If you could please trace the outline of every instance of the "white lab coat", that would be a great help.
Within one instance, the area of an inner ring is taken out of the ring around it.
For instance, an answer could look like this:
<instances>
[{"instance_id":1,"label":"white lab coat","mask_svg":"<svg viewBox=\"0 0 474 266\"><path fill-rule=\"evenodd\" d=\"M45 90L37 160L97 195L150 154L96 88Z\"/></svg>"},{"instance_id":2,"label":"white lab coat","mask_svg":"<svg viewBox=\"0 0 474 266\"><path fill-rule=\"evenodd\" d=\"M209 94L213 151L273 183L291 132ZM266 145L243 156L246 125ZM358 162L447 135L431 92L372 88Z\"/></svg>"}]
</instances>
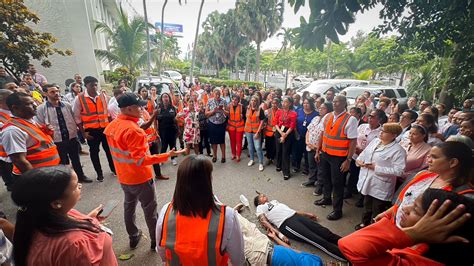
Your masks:
<instances>
[{"instance_id":1,"label":"white lab coat","mask_svg":"<svg viewBox=\"0 0 474 266\"><path fill-rule=\"evenodd\" d=\"M381 142L382 141L378 138L372 141L362 152L357 159L366 163L373 163L375 166L375 170L370 170L364 167L361 167L357 187L361 194L368 195L383 201L391 201L394 193L397 179L397 176L401 176L405 168L406 160L406 151L395 141L387 145L378 147Z\"/></svg>"}]
</instances>

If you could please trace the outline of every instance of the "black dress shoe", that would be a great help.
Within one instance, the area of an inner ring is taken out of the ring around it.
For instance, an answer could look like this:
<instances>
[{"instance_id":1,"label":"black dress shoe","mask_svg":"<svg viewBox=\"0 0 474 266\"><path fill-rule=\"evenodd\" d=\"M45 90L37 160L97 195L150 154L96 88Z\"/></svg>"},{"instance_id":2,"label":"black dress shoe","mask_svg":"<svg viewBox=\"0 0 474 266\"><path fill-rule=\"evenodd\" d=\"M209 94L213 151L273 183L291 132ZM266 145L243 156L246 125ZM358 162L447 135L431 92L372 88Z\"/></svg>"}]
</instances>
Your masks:
<instances>
[{"instance_id":1,"label":"black dress shoe","mask_svg":"<svg viewBox=\"0 0 474 266\"><path fill-rule=\"evenodd\" d=\"M277 167L276 170L278 172L282 171L282 169Z\"/></svg>"},{"instance_id":2,"label":"black dress shoe","mask_svg":"<svg viewBox=\"0 0 474 266\"><path fill-rule=\"evenodd\" d=\"M137 248L139 242L140 242L142 236L142 232L143 231L139 230L138 235L131 237L130 238L130 244L129 242L130 247L132 250Z\"/></svg>"},{"instance_id":3,"label":"black dress shoe","mask_svg":"<svg viewBox=\"0 0 474 266\"><path fill-rule=\"evenodd\" d=\"M308 181L307 181L301 184L301 186L306 187L312 187L316 186L314 184L315 182L310 180Z\"/></svg>"},{"instance_id":4,"label":"black dress shoe","mask_svg":"<svg viewBox=\"0 0 474 266\"><path fill-rule=\"evenodd\" d=\"M355 206L359 208L363 208L364 206L364 202L363 204L364 200L363 199L365 198L361 197L355 204Z\"/></svg>"},{"instance_id":5,"label":"black dress shoe","mask_svg":"<svg viewBox=\"0 0 474 266\"><path fill-rule=\"evenodd\" d=\"M322 195L322 187L317 185L316 186L316 187L313 193L313 195L318 196Z\"/></svg>"},{"instance_id":6,"label":"black dress shoe","mask_svg":"<svg viewBox=\"0 0 474 266\"><path fill-rule=\"evenodd\" d=\"M102 175L98 175L97 177L97 181L102 182L104 181L104 176Z\"/></svg>"},{"instance_id":7,"label":"black dress shoe","mask_svg":"<svg viewBox=\"0 0 474 266\"><path fill-rule=\"evenodd\" d=\"M330 205L332 204L332 200L331 199L327 199L323 198L322 199L316 200L314 203L314 205L319 206L326 205Z\"/></svg>"},{"instance_id":8,"label":"black dress shoe","mask_svg":"<svg viewBox=\"0 0 474 266\"><path fill-rule=\"evenodd\" d=\"M284 178L284 180L288 180L290 177L291 176L285 175Z\"/></svg>"},{"instance_id":9,"label":"black dress shoe","mask_svg":"<svg viewBox=\"0 0 474 266\"><path fill-rule=\"evenodd\" d=\"M84 177L83 175L80 179L79 177L79 182L82 183L92 183L93 181L92 179L84 175Z\"/></svg>"},{"instance_id":10,"label":"black dress shoe","mask_svg":"<svg viewBox=\"0 0 474 266\"><path fill-rule=\"evenodd\" d=\"M338 211L332 211L327 217L328 220L338 220L342 218L342 212Z\"/></svg>"},{"instance_id":11,"label":"black dress shoe","mask_svg":"<svg viewBox=\"0 0 474 266\"><path fill-rule=\"evenodd\" d=\"M156 240L152 240L151 243L151 249L152 251L156 251Z\"/></svg>"}]
</instances>

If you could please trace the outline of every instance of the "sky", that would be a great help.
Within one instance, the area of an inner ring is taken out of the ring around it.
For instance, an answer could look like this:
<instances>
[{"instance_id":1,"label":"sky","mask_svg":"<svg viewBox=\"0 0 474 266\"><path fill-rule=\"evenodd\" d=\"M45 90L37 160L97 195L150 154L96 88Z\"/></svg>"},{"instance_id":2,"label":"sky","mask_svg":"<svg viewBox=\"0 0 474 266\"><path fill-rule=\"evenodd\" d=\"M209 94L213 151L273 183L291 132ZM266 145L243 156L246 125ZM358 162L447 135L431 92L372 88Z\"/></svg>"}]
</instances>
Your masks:
<instances>
[{"instance_id":1,"label":"sky","mask_svg":"<svg viewBox=\"0 0 474 266\"><path fill-rule=\"evenodd\" d=\"M187 4L182 0L183 5L179 5L178 0L169 0L165 10L165 15L164 17L165 23L183 24L183 31L182 38L178 38L178 42L183 56L184 54L194 41L197 20L199 8L201 0L187 0ZM351 25L347 34L343 36L340 36L340 40L346 42L360 30L366 32L370 32L373 28L382 23L378 16L380 7L375 8L362 14L356 14L356 22ZM291 28L298 27L300 23L300 16L309 17L310 11L308 6L302 7L296 15L293 9L285 0L284 21L281 27ZM202 12L200 25L212 11L217 11L223 13L230 9L235 7L235 0L206 0ZM161 10L164 0L146 0L147 6L148 20L153 26L157 22L161 22ZM143 0L122 0L122 5L129 11L129 15L136 14L143 15ZM274 36L266 40L262 45L262 50L269 49L279 49L281 46L282 38ZM199 32L202 33L202 25Z\"/></svg>"}]
</instances>

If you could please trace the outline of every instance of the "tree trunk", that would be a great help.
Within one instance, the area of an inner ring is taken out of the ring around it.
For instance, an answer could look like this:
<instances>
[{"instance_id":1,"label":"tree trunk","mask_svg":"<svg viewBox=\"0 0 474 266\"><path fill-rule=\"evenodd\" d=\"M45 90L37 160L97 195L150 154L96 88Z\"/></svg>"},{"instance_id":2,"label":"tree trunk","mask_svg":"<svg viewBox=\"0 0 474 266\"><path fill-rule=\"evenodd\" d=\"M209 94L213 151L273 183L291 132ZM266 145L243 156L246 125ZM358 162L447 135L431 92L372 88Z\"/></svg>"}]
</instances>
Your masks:
<instances>
[{"instance_id":1,"label":"tree trunk","mask_svg":"<svg viewBox=\"0 0 474 266\"><path fill-rule=\"evenodd\" d=\"M246 60L245 75L245 81L249 81L249 70L250 56L248 55L250 55L249 51L246 56Z\"/></svg>"},{"instance_id":2,"label":"tree trunk","mask_svg":"<svg viewBox=\"0 0 474 266\"><path fill-rule=\"evenodd\" d=\"M402 71L400 78L400 80L398 86L403 86L403 82L406 74L406 69L405 67Z\"/></svg>"},{"instance_id":3,"label":"tree trunk","mask_svg":"<svg viewBox=\"0 0 474 266\"><path fill-rule=\"evenodd\" d=\"M256 69L255 78L255 82L258 82L259 80L260 64L260 50L261 46L260 48L261 43L257 43L256 60Z\"/></svg>"},{"instance_id":4,"label":"tree trunk","mask_svg":"<svg viewBox=\"0 0 474 266\"><path fill-rule=\"evenodd\" d=\"M216 56L216 78L219 78L219 60Z\"/></svg>"},{"instance_id":5,"label":"tree trunk","mask_svg":"<svg viewBox=\"0 0 474 266\"><path fill-rule=\"evenodd\" d=\"M163 56L164 44L163 38L164 36L164 14L165 8L167 4L168 0L165 0L165 1L162 8L161 20L160 39L160 52L159 57L158 72L158 76L160 76L162 71Z\"/></svg>"},{"instance_id":6,"label":"tree trunk","mask_svg":"<svg viewBox=\"0 0 474 266\"><path fill-rule=\"evenodd\" d=\"M200 6L199 10L197 23L195 36L192 54L192 63L190 71L190 82L192 85L193 81L193 74L195 63L195 57L197 44L199 31L201 16L203 5L205 1L206 0L202 0Z\"/></svg>"},{"instance_id":7,"label":"tree trunk","mask_svg":"<svg viewBox=\"0 0 474 266\"><path fill-rule=\"evenodd\" d=\"M235 59L234 66L234 70L236 74L237 80L240 80L238 65L238 58L241 50L239 50L235 55L234 61Z\"/></svg>"}]
</instances>

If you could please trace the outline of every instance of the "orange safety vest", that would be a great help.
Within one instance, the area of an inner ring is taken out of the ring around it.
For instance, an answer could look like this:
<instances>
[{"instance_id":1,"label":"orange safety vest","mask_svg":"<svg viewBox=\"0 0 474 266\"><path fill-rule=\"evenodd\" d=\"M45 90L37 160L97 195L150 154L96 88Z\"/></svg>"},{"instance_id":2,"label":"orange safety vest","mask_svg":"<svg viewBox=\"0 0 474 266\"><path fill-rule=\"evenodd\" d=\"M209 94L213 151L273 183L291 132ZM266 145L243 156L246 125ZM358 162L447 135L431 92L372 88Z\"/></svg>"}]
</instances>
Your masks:
<instances>
[{"instance_id":1,"label":"orange safety vest","mask_svg":"<svg viewBox=\"0 0 474 266\"><path fill-rule=\"evenodd\" d=\"M245 122L245 127L244 131L250 133L256 133L259 127L260 123L260 109L255 110L252 114L251 109L252 108L248 107L246 116L247 118Z\"/></svg>"},{"instance_id":2,"label":"orange safety vest","mask_svg":"<svg viewBox=\"0 0 474 266\"><path fill-rule=\"evenodd\" d=\"M401 204L408 189L410 187L414 184L429 178L433 178L437 176L439 174L424 170L415 175L412 180L407 183L405 187L401 190L394 205L393 204L391 222L395 223L396 214L400 205ZM468 185L463 185L458 187L454 188L451 186L446 186L440 189L442 189L448 191L452 191L456 193L461 195L468 194L474 194L474 189L472 186Z\"/></svg>"},{"instance_id":3,"label":"orange safety vest","mask_svg":"<svg viewBox=\"0 0 474 266\"><path fill-rule=\"evenodd\" d=\"M350 140L346 137L348 136L344 133L344 129L350 117L350 116L347 112L342 115L338 117L333 126L334 114L330 113L326 119L325 124L325 129L323 134L322 147L322 151L330 155L343 157L348 155Z\"/></svg>"},{"instance_id":4,"label":"orange safety vest","mask_svg":"<svg viewBox=\"0 0 474 266\"><path fill-rule=\"evenodd\" d=\"M268 112L267 123L265 128L264 131L265 136L271 137L274 136L274 132L273 130L274 126L274 122L273 120L275 116L276 112L278 109L275 112L272 107Z\"/></svg>"},{"instance_id":5,"label":"orange safety vest","mask_svg":"<svg viewBox=\"0 0 474 266\"><path fill-rule=\"evenodd\" d=\"M208 92L204 92L203 97L202 95L202 99L204 103L204 105L207 105L209 98L208 94L206 93Z\"/></svg>"},{"instance_id":6,"label":"orange safety vest","mask_svg":"<svg viewBox=\"0 0 474 266\"><path fill-rule=\"evenodd\" d=\"M145 130L144 130L147 135L147 140L149 144L153 143L158 137L158 135L153 122L150 127ZM145 110L144 110L143 114L143 118L145 122L148 122L151 118L149 113Z\"/></svg>"},{"instance_id":7,"label":"orange safety vest","mask_svg":"<svg viewBox=\"0 0 474 266\"><path fill-rule=\"evenodd\" d=\"M236 109L232 104L230 107L230 112L228 121L227 128L228 131L232 131L243 132L244 130L244 121L242 117L242 105L240 104L239 103Z\"/></svg>"},{"instance_id":8,"label":"orange safety vest","mask_svg":"<svg viewBox=\"0 0 474 266\"><path fill-rule=\"evenodd\" d=\"M130 185L142 184L153 178L153 171L151 165L142 165L145 158L132 158L128 149L129 143L127 140L127 134L132 131L142 131L144 139L146 135L145 131L138 126L137 120L127 119L127 117L121 114L107 126L104 132L107 138L118 179L121 184ZM144 149L145 153L150 154L147 140L142 143L146 145L140 148Z\"/></svg>"},{"instance_id":9,"label":"orange safety vest","mask_svg":"<svg viewBox=\"0 0 474 266\"><path fill-rule=\"evenodd\" d=\"M11 118L12 117L8 114L1 111L0 112L0 121L3 125L7 124L7 123ZM4 150L1 140L0 138L0 157L4 157L4 158L8 157L8 156ZM2 128L0 128L0 133L2 130Z\"/></svg>"},{"instance_id":10,"label":"orange safety vest","mask_svg":"<svg viewBox=\"0 0 474 266\"><path fill-rule=\"evenodd\" d=\"M180 117L178 118L178 117L176 118L177 124L180 127L184 127L184 117ZM183 112L184 109L183 102L180 100L178 104L177 112L179 113Z\"/></svg>"},{"instance_id":11,"label":"orange safety vest","mask_svg":"<svg viewBox=\"0 0 474 266\"><path fill-rule=\"evenodd\" d=\"M26 160L35 168L43 167L48 166L55 166L60 164L60 158L56 147L51 136L43 132L37 125L20 118L13 117L4 125L3 129L4 129L10 126L15 126L27 133L35 142L35 144L27 148L26 155ZM21 172L14 164L13 173L20 176Z\"/></svg>"},{"instance_id":12,"label":"orange safety vest","mask_svg":"<svg viewBox=\"0 0 474 266\"><path fill-rule=\"evenodd\" d=\"M78 97L81 105L81 121L82 119L84 129L92 129L105 128L109 124L107 106L107 102L103 94L99 94L95 103L90 97L86 97L84 93L80 93Z\"/></svg>"},{"instance_id":13,"label":"orange safety vest","mask_svg":"<svg viewBox=\"0 0 474 266\"><path fill-rule=\"evenodd\" d=\"M149 99L147 102L147 107L146 109L149 114L152 114L154 110L154 105L153 101Z\"/></svg>"},{"instance_id":14,"label":"orange safety vest","mask_svg":"<svg viewBox=\"0 0 474 266\"><path fill-rule=\"evenodd\" d=\"M170 203L165 214L161 235L160 247L166 248L166 265L186 265L195 266L216 265L223 266L228 265L229 254L222 252L222 242L224 230L225 218L225 206L218 206L219 210L210 210L205 219L199 216L184 216L173 210L172 203Z\"/></svg>"}]
</instances>

